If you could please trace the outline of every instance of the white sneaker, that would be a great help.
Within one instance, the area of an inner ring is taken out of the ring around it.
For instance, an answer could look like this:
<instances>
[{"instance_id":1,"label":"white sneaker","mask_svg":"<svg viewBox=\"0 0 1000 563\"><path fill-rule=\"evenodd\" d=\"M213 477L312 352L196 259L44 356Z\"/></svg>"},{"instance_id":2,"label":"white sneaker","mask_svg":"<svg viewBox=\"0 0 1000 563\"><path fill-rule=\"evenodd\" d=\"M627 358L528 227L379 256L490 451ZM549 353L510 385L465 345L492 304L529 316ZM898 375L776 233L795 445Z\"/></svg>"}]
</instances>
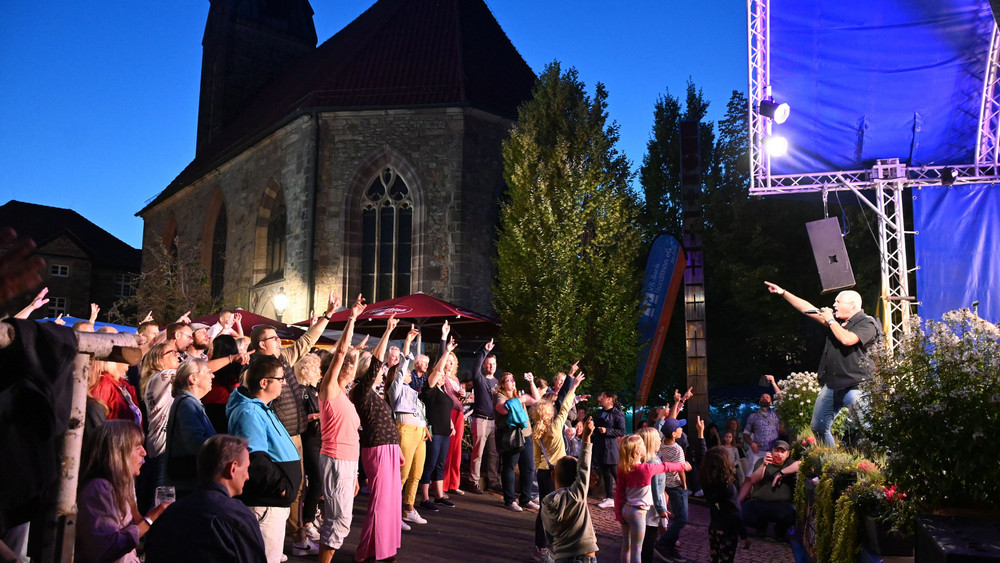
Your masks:
<instances>
[{"instance_id":1,"label":"white sneaker","mask_svg":"<svg viewBox=\"0 0 1000 563\"><path fill-rule=\"evenodd\" d=\"M320 540L320 534L318 530L314 526L312 523L308 523L303 526L303 530L305 534L307 539L317 542Z\"/></svg>"},{"instance_id":2,"label":"white sneaker","mask_svg":"<svg viewBox=\"0 0 1000 563\"><path fill-rule=\"evenodd\" d=\"M287 554L282 553L281 555L280 562L283 563L287 562L288 558Z\"/></svg>"},{"instance_id":3,"label":"white sneaker","mask_svg":"<svg viewBox=\"0 0 1000 563\"><path fill-rule=\"evenodd\" d=\"M505 508L514 512L522 512L523 510L518 504L516 501L505 505Z\"/></svg>"},{"instance_id":4,"label":"white sneaker","mask_svg":"<svg viewBox=\"0 0 1000 563\"><path fill-rule=\"evenodd\" d=\"M597 504L598 508L602 508L604 509L609 508L613 508L614 506L614 499L610 498L605 498L604 500Z\"/></svg>"},{"instance_id":5,"label":"white sneaker","mask_svg":"<svg viewBox=\"0 0 1000 563\"><path fill-rule=\"evenodd\" d=\"M401 530L404 531L409 531L412 529L411 528L405 521L401 521Z\"/></svg>"},{"instance_id":6,"label":"white sneaker","mask_svg":"<svg viewBox=\"0 0 1000 563\"><path fill-rule=\"evenodd\" d=\"M299 556L318 555L319 551L319 547L317 543L307 538L302 542L292 544L292 555Z\"/></svg>"},{"instance_id":7,"label":"white sneaker","mask_svg":"<svg viewBox=\"0 0 1000 563\"><path fill-rule=\"evenodd\" d=\"M412 510L405 513L403 517L404 522L408 522L418 524L426 524L428 520L422 518L416 510Z\"/></svg>"},{"instance_id":8,"label":"white sneaker","mask_svg":"<svg viewBox=\"0 0 1000 563\"><path fill-rule=\"evenodd\" d=\"M524 506L527 508L531 510L538 510L539 508L539 504L533 500L531 500Z\"/></svg>"}]
</instances>

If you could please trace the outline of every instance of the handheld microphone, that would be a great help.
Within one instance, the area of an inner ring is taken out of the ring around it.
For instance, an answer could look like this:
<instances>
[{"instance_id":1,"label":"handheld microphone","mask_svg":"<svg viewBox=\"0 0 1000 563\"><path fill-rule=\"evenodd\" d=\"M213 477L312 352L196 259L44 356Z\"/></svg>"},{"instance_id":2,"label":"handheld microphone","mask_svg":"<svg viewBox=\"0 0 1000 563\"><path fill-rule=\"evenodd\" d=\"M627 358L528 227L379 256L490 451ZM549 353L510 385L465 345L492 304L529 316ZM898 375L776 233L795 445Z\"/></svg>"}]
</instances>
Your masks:
<instances>
[{"instance_id":1,"label":"handheld microphone","mask_svg":"<svg viewBox=\"0 0 1000 563\"><path fill-rule=\"evenodd\" d=\"M804 314L820 314L820 310L818 309L810 309L804 311Z\"/></svg>"}]
</instances>

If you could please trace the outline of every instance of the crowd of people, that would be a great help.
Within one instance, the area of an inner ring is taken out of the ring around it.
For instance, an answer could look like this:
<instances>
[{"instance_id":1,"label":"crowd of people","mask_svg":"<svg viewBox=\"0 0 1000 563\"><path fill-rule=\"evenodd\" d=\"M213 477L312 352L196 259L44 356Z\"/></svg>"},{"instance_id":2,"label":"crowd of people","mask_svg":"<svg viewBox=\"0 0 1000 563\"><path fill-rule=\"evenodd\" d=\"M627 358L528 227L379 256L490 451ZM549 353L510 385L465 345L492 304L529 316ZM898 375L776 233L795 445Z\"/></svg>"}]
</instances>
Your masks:
<instances>
[{"instance_id":1,"label":"crowd of people","mask_svg":"<svg viewBox=\"0 0 1000 563\"><path fill-rule=\"evenodd\" d=\"M742 429L731 419L722 433L696 418L696 436L689 440L679 415L691 392L675 394L672 406L656 408L635 434L626 435L625 415L613 391L602 391L591 413L576 393L585 376L575 364L547 381L524 373L526 391L519 390L513 373L499 371L492 340L478 351L470 378L458 377L457 345L445 321L435 361L411 348L420 333L411 327L401 347L388 346L399 321L391 317L377 345L354 344L354 325L366 306L361 295L353 302L340 340L329 352L314 347L341 302L331 293L326 309L296 341L285 347L273 326L258 326L244 336L238 311L222 311L215 326L192 323L186 314L161 330L149 315L138 327L141 357L117 351L91 366L79 490L76 552L78 561L139 561L137 550L143 542L147 561L201 560L282 562L287 535L294 554L329 562L350 533L355 498L364 485L369 505L354 557L355 561L396 561L403 532L456 505L452 496L498 491L508 511L536 510L534 546L543 561L591 563L598 549L588 504L593 469L604 496L595 508L613 511L623 533L622 562L683 560L676 545L687 520L689 490L708 501L711 516L708 537L713 561L731 561L748 525L762 533L773 521L776 537L784 538L795 519L792 496L797 468L768 393ZM838 298L839 310L818 309L771 283L767 288L830 328L833 350L869 342L875 333L851 291ZM821 371L824 385L813 421L814 432L825 441L832 420L827 410L860 401L849 360L825 353ZM467 484L461 484L462 446L467 415L472 441ZM18 316L23 318L44 304L44 289ZM95 305L92 318L72 327L81 332L94 331ZM174 496L163 502L160 487L172 487Z\"/></svg>"}]
</instances>

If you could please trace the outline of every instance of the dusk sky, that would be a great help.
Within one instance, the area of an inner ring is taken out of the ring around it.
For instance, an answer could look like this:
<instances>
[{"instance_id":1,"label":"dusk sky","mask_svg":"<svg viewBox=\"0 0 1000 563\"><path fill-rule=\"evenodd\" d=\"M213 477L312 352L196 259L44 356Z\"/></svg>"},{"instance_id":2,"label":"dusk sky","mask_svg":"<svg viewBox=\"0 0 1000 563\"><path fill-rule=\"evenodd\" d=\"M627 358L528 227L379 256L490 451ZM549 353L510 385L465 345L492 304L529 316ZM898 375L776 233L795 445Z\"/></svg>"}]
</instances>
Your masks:
<instances>
[{"instance_id":1,"label":"dusk sky","mask_svg":"<svg viewBox=\"0 0 1000 563\"><path fill-rule=\"evenodd\" d=\"M2 2L0 13L0 205L11 199L73 209L134 247L141 246L142 220L133 215L168 185L194 157L203 35L209 4L208 0L143 3L39 0L34 2ZM538 74L552 60L577 69L590 92L599 80L609 89L609 116L620 124L620 148L638 169L651 131L653 106L658 95L668 92L683 99L689 76L711 102L708 119L718 121L733 90L747 91L745 2L734 0L612 2L552 0L487 0L488 5L518 51ZM373 4L373 0L312 0L319 43L325 41Z\"/></svg>"}]
</instances>

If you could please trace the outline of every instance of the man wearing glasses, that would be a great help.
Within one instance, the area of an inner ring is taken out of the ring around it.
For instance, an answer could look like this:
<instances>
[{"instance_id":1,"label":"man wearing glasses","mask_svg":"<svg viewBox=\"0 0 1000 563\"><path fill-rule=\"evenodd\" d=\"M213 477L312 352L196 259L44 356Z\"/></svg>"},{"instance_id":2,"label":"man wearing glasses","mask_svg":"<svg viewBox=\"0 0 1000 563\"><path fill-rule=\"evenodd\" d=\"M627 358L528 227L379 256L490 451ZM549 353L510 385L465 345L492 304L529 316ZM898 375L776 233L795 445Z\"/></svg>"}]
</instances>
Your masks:
<instances>
[{"instance_id":1,"label":"man wearing glasses","mask_svg":"<svg viewBox=\"0 0 1000 563\"><path fill-rule=\"evenodd\" d=\"M817 440L828 445L835 445L831 430L835 416L842 408L847 407L855 414L857 403L864 400L859 385L871 377L871 363L868 359L868 351L876 342L879 331L874 319L863 312L860 294L851 290L839 292L833 307L819 308L772 283L765 281L768 291L782 297L797 310L827 327L826 340L818 369L818 379L822 387L817 397L811 423L812 430Z\"/></svg>"},{"instance_id":2,"label":"man wearing glasses","mask_svg":"<svg viewBox=\"0 0 1000 563\"><path fill-rule=\"evenodd\" d=\"M284 348L275 328L270 326L255 326L251 333L251 350L256 351L251 357L251 364L264 357L276 358L282 365L285 386L272 404L275 413L289 435L300 458L302 450L301 434L306 428L307 422L302 401L302 392L295 375L293 367L314 345L327 326L330 317L342 302L331 292L325 313L317 318L310 328L290 346ZM298 492L297 490L289 521L297 555L319 554L318 545L310 538L305 537L305 523L311 521L313 515L302 516Z\"/></svg>"}]
</instances>

